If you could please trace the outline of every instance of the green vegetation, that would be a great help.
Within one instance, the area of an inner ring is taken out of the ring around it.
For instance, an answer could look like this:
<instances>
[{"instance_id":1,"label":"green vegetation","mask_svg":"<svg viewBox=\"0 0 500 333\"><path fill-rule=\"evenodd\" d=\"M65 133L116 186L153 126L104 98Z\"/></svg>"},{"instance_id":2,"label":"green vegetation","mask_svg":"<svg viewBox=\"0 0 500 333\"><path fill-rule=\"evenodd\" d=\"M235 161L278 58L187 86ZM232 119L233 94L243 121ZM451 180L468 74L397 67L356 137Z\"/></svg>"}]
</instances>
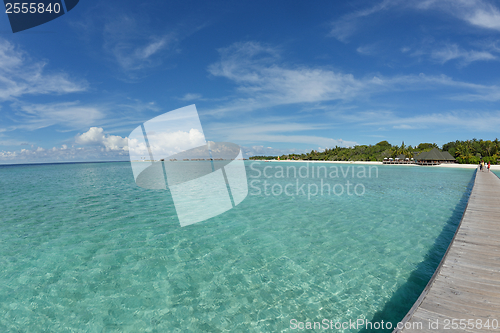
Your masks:
<instances>
[{"instance_id":1,"label":"green vegetation","mask_svg":"<svg viewBox=\"0 0 500 333\"><path fill-rule=\"evenodd\" d=\"M382 141L374 145L360 145L348 148L342 147L336 147L319 152L315 150L305 154L292 154L279 156L281 160L307 160L340 161L383 161L384 158L394 158L403 155L407 158L413 158L422 152L431 150L434 148L440 148L434 143L422 143L415 147L407 146L403 142L401 146L393 145L386 141ZM492 164L498 164L500 157L500 143L497 138L493 141L487 140L487 141L472 139L473 140L449 142L443 146L442 151L448 151L451 155L455 157L458 163L467 164L476 164L483 160ZM255 156L249 158L254 160L273 159L277 159L277 156Z\"/></svg>"},{"instance_id":2,"label":"green vegetation","mask_svg":"<svg viewBox=\"0 0 500 333\"><path fill-rule=\"evenodd\" d=\"M275 160L279 157L275 156L253 156L248 159L252 160Z\"/></svg>"},{"instance_id":3,"label":"green vegetation","mask_svg":"<svg viewBox=\"0 0 500 333\"><path fill-rule=\"evenodd\" d=\"M500 141L496 139L492 141L488 140L478 140L474 138L473 140L449 142L443 146L443 150L448 152L457 159L458 163L477 164L482 160L483 160L492 164L499 164L500 154Z\"/></svg>"},{"instance_id":4,"label":"green vegetation","mask_svg":"<svg viewBox=\"0 0 500 333\"><path fill-rule=\"evenodd\" d=\"M340 161L381 161L385 158L395 157L402 154L411 158L413 155L414 149L410 146L405 146L403 142L401 146L393 146L386 141L382 141L374 145L360 145L348 148L342 147L336 147L320 152L314 150L306 154L293 154L280 156L280 159L311 160Z\"/></svg>"}]
</instances>

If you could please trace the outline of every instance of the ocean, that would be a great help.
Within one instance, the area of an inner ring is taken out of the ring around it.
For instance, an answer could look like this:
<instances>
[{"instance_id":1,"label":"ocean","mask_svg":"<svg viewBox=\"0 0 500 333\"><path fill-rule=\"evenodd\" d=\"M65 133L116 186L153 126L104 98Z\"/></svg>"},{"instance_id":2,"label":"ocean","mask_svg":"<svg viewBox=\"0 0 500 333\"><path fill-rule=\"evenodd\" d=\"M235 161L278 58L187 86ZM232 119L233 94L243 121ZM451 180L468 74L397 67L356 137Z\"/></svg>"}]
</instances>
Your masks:
<instances>
[{"instance_id":1,"label":"ocean","mask_svg":"<svg viewBox=\"0 0 500 333\"><path fill-rule=\"evenodd\" d=\"M370 169L369 165L284 162L275 163L245 161L249 192L244 202L218 216L186 227L180 226L169 190L146 190L135 185L130 162L0 166L0 332L284 332L305 331L309 324L316 331L353 332L369 332L364 325L341 328L343 322L366 321L394 326L408 311L431 277L452 238L466 205L475 171L469 169L380 165Z\"/></svg>"}]
</instances>

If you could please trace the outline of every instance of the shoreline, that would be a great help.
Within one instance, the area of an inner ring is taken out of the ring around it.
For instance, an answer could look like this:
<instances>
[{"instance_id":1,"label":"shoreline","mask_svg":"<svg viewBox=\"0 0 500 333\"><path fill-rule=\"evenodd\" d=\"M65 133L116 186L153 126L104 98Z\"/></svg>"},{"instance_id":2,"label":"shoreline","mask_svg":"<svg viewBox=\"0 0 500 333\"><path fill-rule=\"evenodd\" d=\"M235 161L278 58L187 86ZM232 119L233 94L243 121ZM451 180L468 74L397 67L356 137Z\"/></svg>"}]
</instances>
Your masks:
<instances>
[{"instance_id":1,"label":"shoreline","mask_svg":"<svg viewBox=\"0 0 500 333\"><path fill-rule=\"evenodd\" d=\"M386 165L382 162L376 161L330 161L308 160L248 160L251 161L274 162L302 162L318 163L341 164L352 164L375 165ZM431 166L422 166L415 164L389 164L387 165L396 166L421 167L433 167L456 168L474 169L478 168L478 164L469 164L447 163L443 163L443 164ZM500 171L500 165L491 165L491 170Z\"/></svg>"}]
</instances>

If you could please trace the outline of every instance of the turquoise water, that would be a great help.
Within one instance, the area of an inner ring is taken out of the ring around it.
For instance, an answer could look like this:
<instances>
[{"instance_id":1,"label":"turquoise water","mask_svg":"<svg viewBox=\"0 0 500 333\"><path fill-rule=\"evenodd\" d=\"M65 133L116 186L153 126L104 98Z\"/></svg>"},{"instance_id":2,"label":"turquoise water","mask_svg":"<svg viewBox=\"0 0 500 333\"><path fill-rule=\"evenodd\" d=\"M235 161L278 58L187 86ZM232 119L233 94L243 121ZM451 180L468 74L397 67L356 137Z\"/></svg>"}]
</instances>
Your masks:
<instances>
[{"instance_id":1,"label":"turquoise water","mask_svg":"<svg viewBox=\"0 0 500 333\"><path fill-rule=\"evenodd\" d=\"M276 163L251 164L246 162L249 182L254 181L247 198L235 208L209 220L180 228L169 191L145 190L135 186L129 163L110 163L10 166L0 167L0 332L267 332L290 331L290 321L313 322L325 319L342 322L362 318L372 321L398 321L404 316L427 283L452 237L465 206L473 170L394 166L378 166L378 177L365 178L349 175L323 179L324 183L345 185L347 179L365 193L311 195L315 184L321 185L321 179L293 177L275 178ZM264 194L264 179L276 194L288 184L289 195ZM311 185L311 191L295 191L296 183ZM265 166L271 178L256 177ZM306 163L280 163L298 168ZM357 332L363 329L348 329L344 332Z\"/></svg>"}]
</instances>

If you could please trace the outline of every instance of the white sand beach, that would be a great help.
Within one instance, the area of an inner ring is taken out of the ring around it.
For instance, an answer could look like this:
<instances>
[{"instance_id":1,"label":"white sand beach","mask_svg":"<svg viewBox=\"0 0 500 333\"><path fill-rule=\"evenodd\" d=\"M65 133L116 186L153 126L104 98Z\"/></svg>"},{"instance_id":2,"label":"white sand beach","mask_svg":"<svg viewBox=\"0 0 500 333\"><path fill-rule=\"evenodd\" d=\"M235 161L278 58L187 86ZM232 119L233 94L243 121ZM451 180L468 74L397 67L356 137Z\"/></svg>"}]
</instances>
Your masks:
<instances>
[{"instance_id":1,"label":"white sand beach","mask_svg":"<svg viewBox=\"0 0 500 333\"><path fill-rule=\"evenodd\" d=\"M303 162L320 163L343 164L355 164L376 165L383 165L383 163L378 161L374 162L375 161L322 161L312 160L308 161L300 160L254 160L256 161L269 162L273 162L277 163L282 162ZM424 166L427 167L433 167L454 168L463 168L474 169L479 166L476 164L469 164L447 163L441 163L443 164L432 166ZM414 167L422 167L415 164L390 164L393 165ZM496 170L500 171L500 165L491 165L491 170Z\"/></svg>"}]
</instances>

